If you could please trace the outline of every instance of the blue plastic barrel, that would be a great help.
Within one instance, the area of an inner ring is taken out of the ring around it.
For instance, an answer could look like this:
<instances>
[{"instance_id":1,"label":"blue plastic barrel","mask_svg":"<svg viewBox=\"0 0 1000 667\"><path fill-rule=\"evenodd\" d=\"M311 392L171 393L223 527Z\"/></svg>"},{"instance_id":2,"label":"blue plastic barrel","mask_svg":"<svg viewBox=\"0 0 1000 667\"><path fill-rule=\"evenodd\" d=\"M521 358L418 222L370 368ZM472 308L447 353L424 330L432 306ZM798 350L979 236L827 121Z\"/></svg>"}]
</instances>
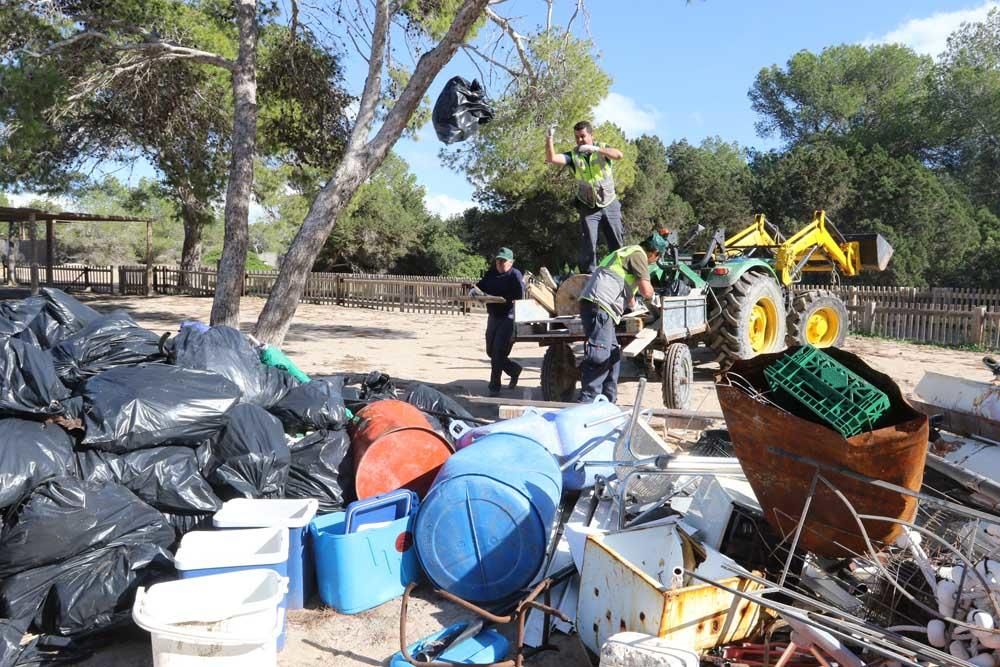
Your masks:
<instances>
[{"instance_id":1,"label":"blue plastic barrel","mask_svg":"<svg viewBox=\"0 0 1000 667\"><path fill-rule=\"evenodd\" d=\"M418 513L414 529L418 557L425 573L437 587L474 602L493 602L509 597L529 584L542 567L552 526L556 516L562 490L561 474L554 458L541 444L527 437L505 433L494 433L478 439L475 443L451 456L441 468Z\"/></svg>"}]
</instances>

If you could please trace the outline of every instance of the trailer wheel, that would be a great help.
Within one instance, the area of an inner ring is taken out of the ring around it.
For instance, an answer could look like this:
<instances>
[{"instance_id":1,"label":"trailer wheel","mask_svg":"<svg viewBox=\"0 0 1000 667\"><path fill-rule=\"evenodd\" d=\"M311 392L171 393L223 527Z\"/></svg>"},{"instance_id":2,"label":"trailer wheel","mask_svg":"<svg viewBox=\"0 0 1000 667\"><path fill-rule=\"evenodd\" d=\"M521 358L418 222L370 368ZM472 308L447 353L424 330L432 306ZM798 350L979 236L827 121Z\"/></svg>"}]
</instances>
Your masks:
<instances>
[{"instance_id":1,"label":"trailer wheel","mask_svg":"<svg viewBox=\"0 0 1000 667\"><path fill-rule=\"evenodd\" d=\"M688 409L690 402L693 379L693 365L690 350L686 343L674 343L668 346L662 370L662 398L664 406L671 409Z\"/></svg>"},{"instance_id":2,"label":"trailer wheel","mask_svg":"<svg viewBox=\"0 0 1000 667\"><path fill-rule=\"evenodd\" d=\"M571 402L575 400L576 386L580 376L575 356L570 345L565 343L557 343L548 347L543 358L541 372L541 385L543 398L547 401Z\"/></svg>"}]
</instances>

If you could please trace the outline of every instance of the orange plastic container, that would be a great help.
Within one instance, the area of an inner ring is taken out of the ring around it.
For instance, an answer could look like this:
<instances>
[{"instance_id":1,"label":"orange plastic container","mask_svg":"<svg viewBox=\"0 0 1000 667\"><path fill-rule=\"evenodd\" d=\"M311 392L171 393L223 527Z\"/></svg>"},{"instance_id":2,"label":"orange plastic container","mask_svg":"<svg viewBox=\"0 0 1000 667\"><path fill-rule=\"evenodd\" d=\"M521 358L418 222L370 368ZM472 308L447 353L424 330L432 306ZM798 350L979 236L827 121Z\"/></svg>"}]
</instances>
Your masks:
<instances>
[{"instance_id":1,"label":"orange plastic container","mask_svg":"<svg viewBox=\"0 0 1000 667\"><path fill-rule=\"evenodd\" d=\"M439 469L453 452L447 440L433 430L431 424L419 410L410 404L396 400L383 400L368 405L357 413L357 421L351 428L352 447L355 464L357 498L362 499L403 488L411 490L423 498L430 487Z\"/></svg>"}]
</instances>

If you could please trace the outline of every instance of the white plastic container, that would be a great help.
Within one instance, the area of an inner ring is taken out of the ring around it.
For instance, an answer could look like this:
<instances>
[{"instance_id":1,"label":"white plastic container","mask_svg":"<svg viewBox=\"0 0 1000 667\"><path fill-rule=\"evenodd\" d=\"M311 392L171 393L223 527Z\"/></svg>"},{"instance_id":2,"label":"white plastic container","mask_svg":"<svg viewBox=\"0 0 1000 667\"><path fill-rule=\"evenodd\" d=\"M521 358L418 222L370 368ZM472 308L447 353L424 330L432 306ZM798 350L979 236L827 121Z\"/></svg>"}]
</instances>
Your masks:
<instances>
[{"instance_id":1,"label":"white plastic container","mask_svg":"<svg viewBox=\"0 0 1000 667\"><path fill-rule=\"evenodd\" d=\"M315 499L235 499L226 502L213 518L214 527L222 529L275 527L280 526L287 528L289 534L288 565L289 588L288 609L302 609L315 589L315 568L308 539L308 525L316 514L319 502Z\"/></svg>"},{"instance_id":2,"label":"white plastic container","mask_svg":"<svg viewBox=\"0 0 1000 667\"><path fill-rule=\"evenodd\" d=\"M284 622L283 611L279 606L287 591L287 580L271 570L242 571L162 583L138 590L133 608L133 618L137 625L150 632L154 667L277 667L277 641Z\"/></svg>"},{"instance_id":3,"label":"white plastic container","mask_svg":"<svg viewBox=\"0 0 1000 667\"><path fill-rule=\"evenodd\" d=\"M192 531L183 536L175 555L174 564L183 579L198 571L203 571L196 576L223 573L217 570L262 568L274 569L283 576L287 575L285 564L288 558L289 544L289 531L282 526L275 527L220 531Z\"/></svg>"}]
</instances>

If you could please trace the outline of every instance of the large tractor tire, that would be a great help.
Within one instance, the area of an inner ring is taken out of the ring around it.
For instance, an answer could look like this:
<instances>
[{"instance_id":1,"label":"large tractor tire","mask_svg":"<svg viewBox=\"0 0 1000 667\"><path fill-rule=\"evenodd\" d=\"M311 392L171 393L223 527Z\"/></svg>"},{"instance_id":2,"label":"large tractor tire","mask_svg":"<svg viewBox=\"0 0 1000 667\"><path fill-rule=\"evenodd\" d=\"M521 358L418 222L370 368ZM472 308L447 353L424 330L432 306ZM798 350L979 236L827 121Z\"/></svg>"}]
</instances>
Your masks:
<instances>
[{"instance_id":1,"label":"large tractor tire","mask_svg":"<svg viewBox=\"0 0 1000 667\"><path fill-rule=\"evenodd\" d=\"M693 379L693 365L690 350L686 343L674 343L668 346L662 369L662 399L664 407L672 409L689 409Z\"/></svg>"},{"instance_id":2,"label":"large tractor tire","mask_svg":"<svg viewBox=\"0 0 1000 667\"><path fill-rule=\"evenodd\" d=\"M571 346L565 343L558 343L549 346L544 354L541 370L541 387L544 400L549 401L572 402L576 400L576 389L580 376L575 357Z\"/></svg>"},{"instance_id":3,"label":"large tractor tire","mask_svg":"<svg viewBox=\"0 0 1000 667\"><path fill-rule=\"evenodd\" d=\"M818 348L841 347L846 339L849 327L849 316L846 306L840 298L827 290L809 290L795 296L787 318L787 345L811 345Z\"/></svg>"},{"instance_id":4,"label":"large tractor tire","mask_svg":"<svg viewBox=\"0 0 1000 667\"><path fill-rule=\"evenodd\" d=\"M719 304L713 304L711 314L711 346L717 354L716 359L724 369L737 360L751 358L759 354L780 351L786 347L786 316L782 291L773 277L762 273L749 272L744 274L731 287L714 291Z\"/></svg>"}]
</instances>

